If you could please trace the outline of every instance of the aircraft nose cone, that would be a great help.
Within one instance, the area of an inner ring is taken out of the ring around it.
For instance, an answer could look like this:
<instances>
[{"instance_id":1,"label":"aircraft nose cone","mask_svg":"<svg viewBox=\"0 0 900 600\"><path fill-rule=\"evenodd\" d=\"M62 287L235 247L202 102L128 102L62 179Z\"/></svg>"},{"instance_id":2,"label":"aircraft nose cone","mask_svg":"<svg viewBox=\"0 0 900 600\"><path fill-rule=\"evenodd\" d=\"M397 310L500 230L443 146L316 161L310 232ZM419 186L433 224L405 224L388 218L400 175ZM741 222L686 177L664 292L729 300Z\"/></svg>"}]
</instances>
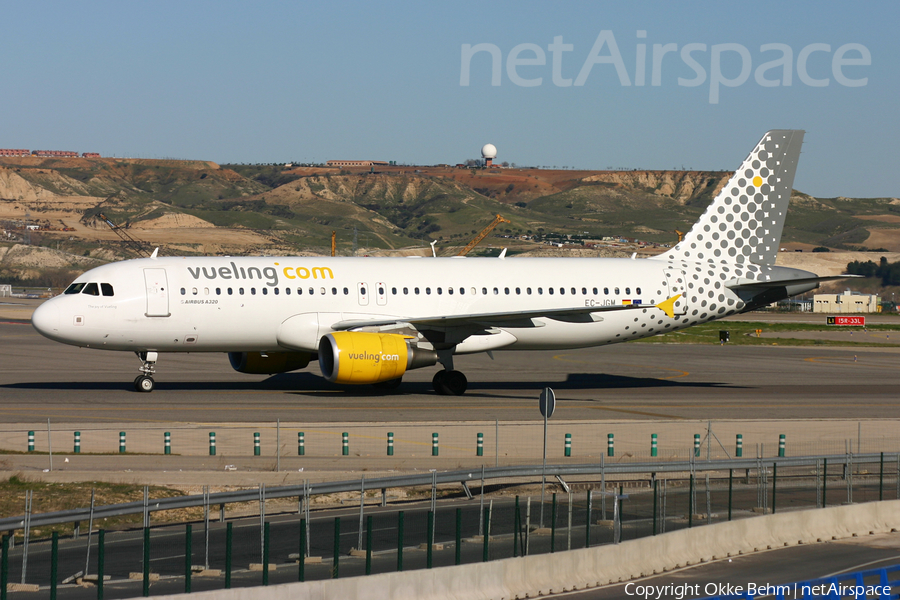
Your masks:
<instances>
[{"instance_id":1,"label":"aircraft nose cone","mask_svg":"<svg viewBox=\"0 0 900 600\"><path fill-rule=\"evenodd\" d=\"M59 332L60 313L59 308L53 301L47 301L40 305L34 312L32 316L32 324L36 330L44 336L52 339L58 336Z\"/></svg>"}]
</instances>

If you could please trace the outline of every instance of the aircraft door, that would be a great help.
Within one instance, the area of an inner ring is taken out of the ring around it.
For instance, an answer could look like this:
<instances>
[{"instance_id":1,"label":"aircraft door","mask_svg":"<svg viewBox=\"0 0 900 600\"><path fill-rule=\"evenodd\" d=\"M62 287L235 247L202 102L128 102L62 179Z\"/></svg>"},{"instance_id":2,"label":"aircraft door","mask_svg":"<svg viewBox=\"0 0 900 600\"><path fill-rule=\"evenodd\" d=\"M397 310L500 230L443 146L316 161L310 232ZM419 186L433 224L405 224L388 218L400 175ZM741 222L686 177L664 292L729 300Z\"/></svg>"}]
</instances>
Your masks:
<instances>
[{"instance_id":1,"label":"aircraft door","mask_svg":"<svg viewBox=\"0 0 900 600\"><path fill-rule=\"evenodd\" d=\"M381 282L376 282L376 299L377 305L382 306L386 306L386 300L387 296L386 287L385 283Z\"/></svg>"},{"instance_id":2,"label":"aircraft door","mask_svg":"<svg viewBox=\"0 0 900 600\"><path fill-rule=\"evenodd\" d=\"M168 288L166 272L164 268L145 268L144 273L147 297L147 309L145 315L149 317L166 317L170 316L168 299Z\"/></svg>"},{"instance_id":3,"label":"aircraft door","mask_svg":"<svg viewBox=\"0 0 900 600\"><path fill-rule=\"evenodd\" d=\"M368 284L360 282L358 285L358 300L360 306L367 306L369 302L369 293Z\"/></svg>"},{"instance_id":4,"label":"aircraft door","mask_svg":"<svg viewBox=\"0 0 900 600\"><path fill-rule=\"evenodd\" d=\"M668 289L668 298L680 294L682 295L675 301L672 312L676 315L683 315L687 313L688 306L686 286L686 274L682 269L666 268L665 273Z\"/></svg>"}]
</instances>

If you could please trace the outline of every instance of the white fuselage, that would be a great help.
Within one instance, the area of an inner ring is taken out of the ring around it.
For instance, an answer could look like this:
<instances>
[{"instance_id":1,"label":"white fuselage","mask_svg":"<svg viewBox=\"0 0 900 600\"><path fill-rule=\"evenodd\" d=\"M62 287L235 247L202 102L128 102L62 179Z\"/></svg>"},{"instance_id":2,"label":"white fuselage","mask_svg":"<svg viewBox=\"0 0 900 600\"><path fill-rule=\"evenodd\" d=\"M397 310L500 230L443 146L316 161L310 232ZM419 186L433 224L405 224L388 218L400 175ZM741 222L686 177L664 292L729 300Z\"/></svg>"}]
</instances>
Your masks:
<instances>
[{"instance_id":1,"label":"white fuselage","mask_svg":"<svg viewBox=\"0 0 900 600\"><path fill-rule=\"evenodd\" d=\"M738 312L744 303L721 283L736 276L726 265L658 260L579 258L470 258L162 257L114 263L90 270L78 278L75 283L95 283L98 294L68 293L47 301L35 312L34 327L51 339L78 346L114 350L173 352L210 352L304 350L315 352L319 341L337 322L386 318L409 319L440 316L495 314L567 308L579 309L638 303L649 307L643 310L596 313L594 319L572 320L543 317L503 325L489 324L494 336L472 336L455 347L458 354L496 349L526 350L587 347L644 338ZM674 318L651 306L685 290L680 282L694 280L698 286L677 302ZM743 275L756 278L768 267L756 267L752 274L745 266Z\"/></svg>"}]
</instances>

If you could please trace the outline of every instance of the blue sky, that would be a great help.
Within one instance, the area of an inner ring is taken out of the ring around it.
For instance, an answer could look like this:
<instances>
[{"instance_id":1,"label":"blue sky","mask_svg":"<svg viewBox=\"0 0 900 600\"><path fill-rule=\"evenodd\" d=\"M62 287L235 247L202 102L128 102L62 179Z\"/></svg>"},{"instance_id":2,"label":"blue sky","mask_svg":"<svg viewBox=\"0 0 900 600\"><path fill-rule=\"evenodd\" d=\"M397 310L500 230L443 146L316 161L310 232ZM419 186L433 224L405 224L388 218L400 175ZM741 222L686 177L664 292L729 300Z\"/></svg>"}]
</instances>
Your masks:
<instances>
[{"instance_id":1,"label":"blue sky","mask_svg":"<svg viewBox=\"0 0 900 600\"><path fill-rule=\"evenodd\" d=\"M497 145L498 159L528 165L583 168L735 169L767 128L796 128L808 131L795 188L820 196L900 196L895 170L900 156L900 35L900 4L894 1L859 4L843 2L487 2L481 3L369 2L156 2L5 2L0 31L8 57L0 65L0 147L94 151L104 155L203 159L223 162L324 161L330 159L373 159L415 164L454 163L477 157L484 142ZM466 45L486 44L495 49L471 54L468 85L461 85ZM757 68L789 54L791 65L770 67L761 77L779 84L769 87L757 83ZM658 56L657 85L652 85L654 45L675 50ZM492 85L492 51L500 55L499 85ZM646 52L644 85L639 85L638 60L642 44ZM566 51L549 49L558 37Z\"/></svg>"}]
</instances>

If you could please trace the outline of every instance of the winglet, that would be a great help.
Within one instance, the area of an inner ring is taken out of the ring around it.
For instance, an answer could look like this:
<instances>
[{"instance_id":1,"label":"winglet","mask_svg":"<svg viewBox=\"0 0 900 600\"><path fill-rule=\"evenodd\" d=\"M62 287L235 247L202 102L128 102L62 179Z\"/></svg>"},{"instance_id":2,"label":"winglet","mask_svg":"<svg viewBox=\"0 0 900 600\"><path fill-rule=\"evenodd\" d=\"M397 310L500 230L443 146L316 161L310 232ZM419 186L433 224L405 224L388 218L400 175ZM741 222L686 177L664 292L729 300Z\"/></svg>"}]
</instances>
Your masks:
<instances>
[{"instance_id":1,"label":"winglet","mask_svg":"<svg viewBox=\"0 0 900 600\"><path fill-rule=\"evenodd\" d=\"M156 259L158 255L158 253L159 247L155 248L151 256L149 257L152 259Z\"/></svg>"},{"instance_id":2,"label":"winglet","mask_svg":"<svg viewBox=\"0 0 900 600\"><path fill-rule=\"evenodd\" d=\"M669 318L674 318L674 304L683 294L678 294L664 301L657 304L656 307L663 311Z\"/></svg>"}]
</instances>

